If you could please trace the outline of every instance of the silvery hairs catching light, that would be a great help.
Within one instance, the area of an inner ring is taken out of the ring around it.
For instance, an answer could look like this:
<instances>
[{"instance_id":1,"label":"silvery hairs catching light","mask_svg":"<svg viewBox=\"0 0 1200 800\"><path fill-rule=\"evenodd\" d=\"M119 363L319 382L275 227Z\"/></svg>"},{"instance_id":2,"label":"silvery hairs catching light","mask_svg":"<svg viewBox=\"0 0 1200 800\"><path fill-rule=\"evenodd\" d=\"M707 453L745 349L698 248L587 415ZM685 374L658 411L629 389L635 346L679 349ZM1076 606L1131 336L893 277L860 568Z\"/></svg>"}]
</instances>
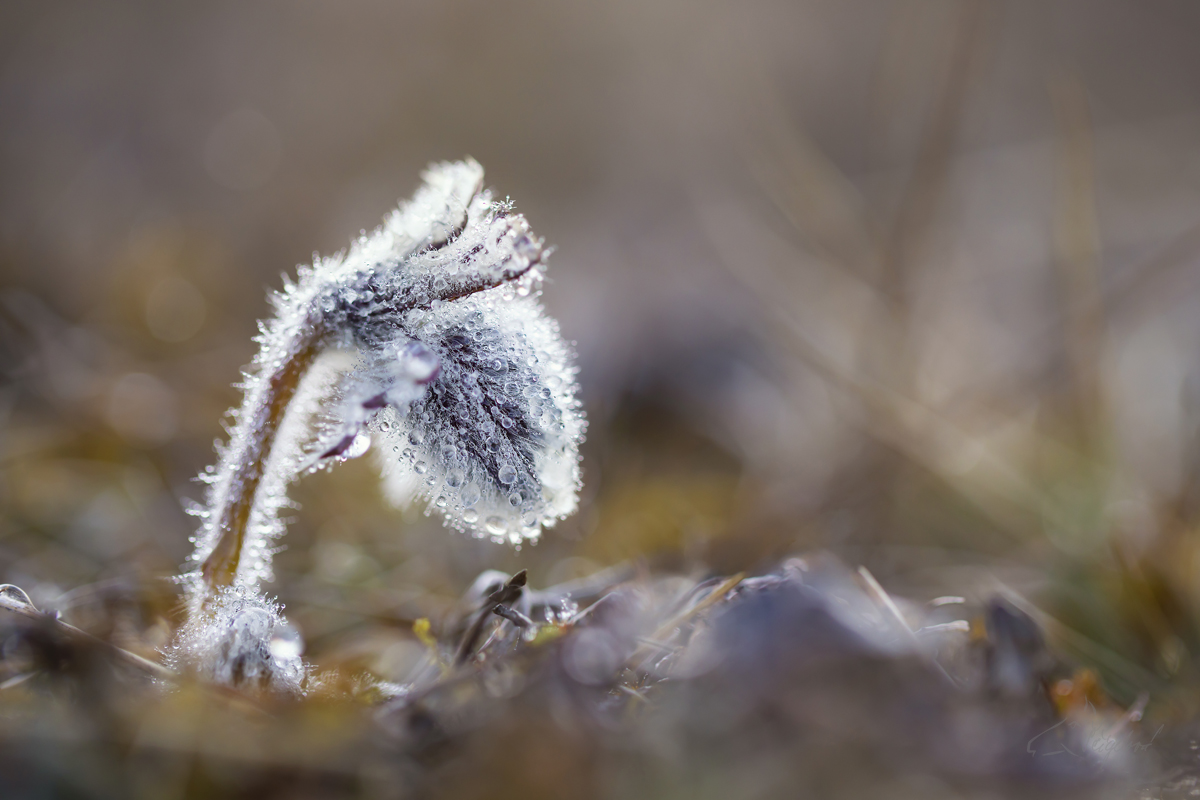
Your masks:
<instances>
[{"instance_id":1,"label":"silvery hairs catching light","mask_svg":"<svg viewBox=\"0 0 1200 800\"><path fill-rule=\"evenodd\" d=\"M497 201L482 187L483 169L471 160L430 166L417 193L370 235L364 233L347 252L315 260L272 297L275 318L260 324L259 353L243 377L244 398L216 464L200 477L208 486L206 506L194 510L202 521L184 583L189 617L170 656L174 662L222 682L298 688L302 678L294 632L258 587L271 577L271 556L285 525L278 512L289 505L286 489L295 476L363 454L374 442L390 497L400 504L423 498L452 528L515 543L531 538L575 510L580 479L578 448L587 427L579 405L571 351L538 301L547 248L508 201Z\"/></svg>"}]
</instances>

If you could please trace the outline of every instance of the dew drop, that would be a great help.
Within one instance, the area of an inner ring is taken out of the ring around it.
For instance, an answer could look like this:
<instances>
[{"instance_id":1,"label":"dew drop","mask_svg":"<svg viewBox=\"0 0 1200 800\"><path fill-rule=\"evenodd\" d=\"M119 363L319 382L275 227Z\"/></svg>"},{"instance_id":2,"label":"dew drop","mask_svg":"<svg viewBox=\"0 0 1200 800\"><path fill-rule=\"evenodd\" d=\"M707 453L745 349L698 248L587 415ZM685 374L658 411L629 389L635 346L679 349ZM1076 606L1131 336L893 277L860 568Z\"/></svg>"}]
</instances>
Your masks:
<instances>
[{"instance_id":1,"label":"dew drop","mask_svg":"<svg viewBox=\"0 0 1200 800\"><path fill-rule=\"evenodd\" d=\"M476 510L468 508L463 512L463 520L468 524L474 524L478 519L478 513Z\"/></svg>"},{"instance_id":2,"label":"dew drop","mask_svg":"<svg viewBox=\"0 0 1200 800\"><path fill-rule=\"evenodd\" d=\"M501 484L510 485L516 480L516 471L510 464L506 464L500 468L497 474L497 477Z\"/></svg>"},{"instance_id":3,"label":"dew drop","mask_svg":"<svg viewBox=\"0 0 1200 800\"><path fill-rule=\"evenodd\" d=\"M418 474L425 474L428 470L428 464L424 461L418 461L413 465L414 471Z\"/></svg>"},{"instance_id":4,"label":"dew drop","mask_svg":"<svg viewBox=\"0 0 1200 800\"><path fill-rule=\"evenodd\" d=\"M276 659L283 660L298 658L304 650L304 642L296 628L289 624L276 625L272 633L269 645L270 654Z\"/></svg>"},{"instance_id":5,"label":"dew drop","mask_svg":"<svg viewBox=\"0 0 1200 800\"><path fill-rule=\"evenodd\" d=\"M361 456L367 452L371 443L370 437L365 433L359 433L354 439L345 453L346 460L357 458Z\"/></svg>"},{"instance_id":6,"label":"dew drop","mask_svg":"<svg viewBox=\"0 0 1200 800\"><path fill-rule=\"evenodd\" d=\"M0 606L16 610L35 610L35 607L29 597L24 590L17 586L10 584L2 584L0 587Z\"/></svg>"},{"instance_id":7,"label":"dew drop","mask_svg":"<svg viewBox=\"0 0 1200 800\"><path fill-rule=\"evenodd\" d=\"M487 532L495 536L505 533L507 529L507 524L501 517L494 515L488 517L485 524Z\"/></svg>"}]
</instances>

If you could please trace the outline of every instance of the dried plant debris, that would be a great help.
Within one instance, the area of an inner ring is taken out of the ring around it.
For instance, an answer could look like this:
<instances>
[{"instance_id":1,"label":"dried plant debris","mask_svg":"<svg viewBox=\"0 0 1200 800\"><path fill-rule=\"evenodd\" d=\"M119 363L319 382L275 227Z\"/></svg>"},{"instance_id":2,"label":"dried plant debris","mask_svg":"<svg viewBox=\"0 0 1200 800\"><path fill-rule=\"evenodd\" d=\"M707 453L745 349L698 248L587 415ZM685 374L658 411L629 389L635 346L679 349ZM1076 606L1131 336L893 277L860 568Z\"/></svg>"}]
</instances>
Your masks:
<instances>
[{"instance_id":1,"label":"dried plant debris","mask_svg":"<svg viewBox=\"0 0 1200 800\"><path fill-rule=\"evenodd\" d=\"M472 655L454 670L428 671L382 707L380 723L406 749L452 744L489 764L488 751L505 752L502 735L550 724L565 737L580 736L603 753L587 759L594 782L614 771L678 791L698 790L712 782L755 790L738 796L854 796L857 790L905 783L906 776L937 776L945 792L1005 788L1046 796L1124 791L1154 766L1146 745L1155 735L1137 724L1141 711L1055 706L1049 693L1053 675L1067 668L1048 651L1036 622L1003 600L957 609L980 619L982 632L972 636L968 620L943 621L945 604L921 606L878 596L873 586L828 557L791 560L776 574L748 579L741 576L697 582L671 577L622 583L582 609L530 627L499 612L499 599L525 576L492 587L477 609L491 621L481 633L476 615L460 642ZM447 767L433 779L463 785ZM453 648L442 643L444 660Z\"/></svg>"},{"instance_id":2,"label":"dried plant debris","mask_svg":"<svg viewBox=\"0 0 1200 800\"><path fill-rule=\"evenodd\" d=\"M229 634L216 645L226 654L210 662L241 671L241 676L178 676L179 688L165 694L148 681L118 681L95 665L120 659L64 633L55 619L0 614L5 657L0 681L11 721L35 713L53 742L69 728L109 731L128 765L148 757L157 743L136 731L153 730L218 776L237 764L233 784L248 792L272 782L317 781L315 796L472 796L501 780L513 796L538 796L546 772L558 777L549 785L577 796L648 796L667 786L675 792L763 797L855 797L886 790L888 796L1123 796L1156 771L1158 750L1171 745L1172 736L1139 721L1145 701L1123 710L1049 648L1037 622L1007 601L911 603L892 597L830 556L790 560L772 575L707 579L608 573L579 603L560 587L533 590L525 574L484 573L464 598L456 615L413 630L428 652L405 680L389 684L372 678L311 680L307 698L290 690L302 673L297 639L270 605L231 589L218 605ZM0 759L0 783L39 775L38 760L24 760L29 743L11 740ZM105 702L47 706L39 698L61 696L65 686L76 696L101 691ZM206 716L200 718L195 693L215 681L244 688L205 696ZM252 697L247 691L269 684L278 691Z\"/></svg>"}]
</instances>

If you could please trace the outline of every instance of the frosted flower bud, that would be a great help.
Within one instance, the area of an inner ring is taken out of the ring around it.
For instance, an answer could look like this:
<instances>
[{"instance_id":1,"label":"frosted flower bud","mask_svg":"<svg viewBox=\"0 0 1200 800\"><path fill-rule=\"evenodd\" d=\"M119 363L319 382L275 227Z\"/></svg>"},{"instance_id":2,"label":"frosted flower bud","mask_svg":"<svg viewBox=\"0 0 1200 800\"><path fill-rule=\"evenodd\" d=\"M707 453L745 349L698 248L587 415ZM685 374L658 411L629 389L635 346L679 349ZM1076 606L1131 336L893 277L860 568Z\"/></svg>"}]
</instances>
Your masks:
<instances>
[{"instance_id":1,"label":"frosted flower bud","mask_svg":"<svg viewBox=\"0 0 1200 800\"><path fill-rule=\"evenodd\" d=\"M401 503L423 498L451 527L516 543L531 538L575 509L580 479L578 450L586 427L578 399L572 353L537 300L547 249L508 201L498 202L483 187L483 168L470 160L431 166L422 187L373 233L359 237L348 251L316 260L272 298L276 316L260 325L259 353L244 375L244 398L216 465L200 475L209 488L189 572L183 576L190 617L181 640L181 659L201 652L215 681L237 682L275 676L283 666L269 644L283 620L256 592L270 578L274 542L285 530L279 511L290 506L287 487L299 474L363 454L374 438L391 497ZM229 617L232 589L258 602Z\"/></svg>"},{"instance_id":2,"label":"frosted flower bud","mask_svg":"<svg viewBox=\"0 0 1200 800\"><path fill-rule=\"evenodd\" d=\"M584 422L575 393L574 367L556 324L546 316L534 297L501 298L495 289L447 304L421 332L414 331L437 356L442 369L425 393L402 414L395 406L382 412L372 424L372 433L387 442L379 449L391 496L402 504L416 495L430 501L451 527L515 541L534 536L574 510L579 482L578 447L584 433ZM393 448L414 439L423 443L408 456L394 457ZM435 482L413 480L417 462L427 463ZM520 386L544 386L548 394L521 392Z\"/></svg>"}]
</instances>

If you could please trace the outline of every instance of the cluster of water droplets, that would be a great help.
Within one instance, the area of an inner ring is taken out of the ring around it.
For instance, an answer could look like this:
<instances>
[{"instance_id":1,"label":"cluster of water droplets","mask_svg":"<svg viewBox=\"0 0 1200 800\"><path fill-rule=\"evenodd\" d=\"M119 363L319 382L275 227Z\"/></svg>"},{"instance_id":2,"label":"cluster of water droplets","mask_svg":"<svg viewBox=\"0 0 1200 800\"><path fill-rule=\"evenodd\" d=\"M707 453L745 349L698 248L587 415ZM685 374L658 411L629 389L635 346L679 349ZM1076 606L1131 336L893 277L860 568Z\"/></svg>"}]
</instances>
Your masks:
<instances>
[{"instance_id":1,"label":"cluster of water droplets","mask_svg":"<svg viewBox=\"0 0 1200 800\"><path fill-rule=\"evenodd\" d=\"M386 476L392 496L401 503L416 495L428 501L428 511L442 514L450 527L518 544L574 511L580 480L578 449L586 427L576 395L575 369L555 322L544 314L532 285L499 287L424 311L411 312L405 324L408 334L421 339L440 359L440 375L406 411L392 407L377 417L371 428L381 441Z\"/></svg>"}]
</instances>

